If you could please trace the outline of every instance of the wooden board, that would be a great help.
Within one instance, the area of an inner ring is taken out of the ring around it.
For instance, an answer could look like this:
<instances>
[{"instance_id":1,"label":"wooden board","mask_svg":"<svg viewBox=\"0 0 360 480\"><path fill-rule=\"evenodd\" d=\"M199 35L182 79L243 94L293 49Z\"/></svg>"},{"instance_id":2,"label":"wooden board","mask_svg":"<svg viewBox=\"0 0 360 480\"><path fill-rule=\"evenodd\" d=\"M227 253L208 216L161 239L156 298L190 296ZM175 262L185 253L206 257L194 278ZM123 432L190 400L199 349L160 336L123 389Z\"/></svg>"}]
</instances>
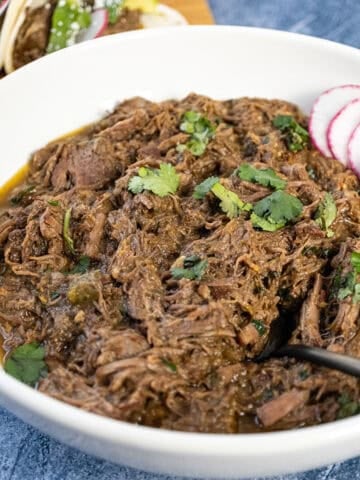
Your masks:
<instances>
[{"instance_id":1,"label":"wooden board","mask_svg":"<svg viewBox=\"0 0 360 480\"><path fill-rule=\"evenodd\" d=\"M214 24L214 19L212 13L208 4L206 0L160 0L160 2L176 9L184 15L190 24Z\"/></svg>"}]
</instances>

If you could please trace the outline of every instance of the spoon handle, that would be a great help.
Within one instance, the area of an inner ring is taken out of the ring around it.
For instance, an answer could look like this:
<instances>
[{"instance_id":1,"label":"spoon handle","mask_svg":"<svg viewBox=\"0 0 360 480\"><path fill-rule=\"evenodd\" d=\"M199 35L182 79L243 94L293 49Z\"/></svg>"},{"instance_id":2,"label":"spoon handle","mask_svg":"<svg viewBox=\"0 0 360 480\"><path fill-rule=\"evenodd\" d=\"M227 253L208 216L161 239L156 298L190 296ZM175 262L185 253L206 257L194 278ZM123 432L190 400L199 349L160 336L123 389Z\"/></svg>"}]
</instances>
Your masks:
<instances>
[{"instance_id":1,"label":"spoon handle","mask_svg":"<svg viewBox=\"0 0 360 480\"><path fill-rule=\"evenodd\" d=\"M360 359L353 357L332 352L321 348L302 345L286 345L273 353L273 356L281 357L286 356L292 357L301 360L309 361L315 364L340 371L353 376L360 377Z\"/></svg>"}]
</instances>

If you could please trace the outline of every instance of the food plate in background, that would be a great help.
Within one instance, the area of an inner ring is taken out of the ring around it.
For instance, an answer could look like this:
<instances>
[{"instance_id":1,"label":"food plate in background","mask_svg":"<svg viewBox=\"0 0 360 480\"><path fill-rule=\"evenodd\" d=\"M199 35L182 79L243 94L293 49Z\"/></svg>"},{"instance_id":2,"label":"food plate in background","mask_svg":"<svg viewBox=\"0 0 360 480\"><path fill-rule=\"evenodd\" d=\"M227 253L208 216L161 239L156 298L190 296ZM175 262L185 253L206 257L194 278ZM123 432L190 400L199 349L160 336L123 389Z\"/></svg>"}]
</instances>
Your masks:
<instances>
[{"instance_id":1,"label":"food plate in background","mask_svg":"<svg viewBox=\"0 0 360 480\"><path fill-rule=\"evenodd\" d=\"M119 101L129 97L140 95L156 101L174 97L179 98L193 91L221 99L244 96L280 98L299 104L307 113L318 94L331 86L357 82L360 77L360 53L354 49L322 40L287 33L235 27L192 27L133 32L101 39L55 53L14 73L0 82L0 128L2 135L0 154L2 160L1 179L3 183L17 171L33 151L52 139L99 118ZM0 370L1 403L21 418L62 441L103 458L143 469L170 474L228 478L244 478L305 470L360 454L360 416L328 424L291 431L260 434L202 434L162 431L100 417L61 403L23 385ZM14 102L14 98L21 98L22 102ZM151 72L145 79L144 72ZM67 95L56 95L62 91Z\"/></svg>"},{"instance_id":2,"label":"food plate in background","mask_svg":"<svg viewBox=\"0 0 360 480\"><path fill-rule=\"evenodd\" d=\"M45 55L69 46L103 36L132 30L184 25L188 23L185 17L175 9L159 3L155 0L98 0L93 3L82 0L3 0L0 4L0 68L7 74Z\"/></svg>"}]
</instances>

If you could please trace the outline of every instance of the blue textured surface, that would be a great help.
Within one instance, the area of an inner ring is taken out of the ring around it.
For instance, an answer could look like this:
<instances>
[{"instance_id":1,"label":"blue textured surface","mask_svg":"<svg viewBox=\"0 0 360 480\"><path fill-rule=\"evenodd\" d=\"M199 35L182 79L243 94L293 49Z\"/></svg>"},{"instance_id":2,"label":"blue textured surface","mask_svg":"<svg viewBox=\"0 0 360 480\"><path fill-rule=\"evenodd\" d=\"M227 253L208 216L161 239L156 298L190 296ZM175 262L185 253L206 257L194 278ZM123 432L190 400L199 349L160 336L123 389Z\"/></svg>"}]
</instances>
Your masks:
<instances>
[{"instance_id":1,"label":"blue textured surface","mask_svg":"<svg viewBox=\"0 0 360 480\"><path fill-rule=\"evenodd\" d=\"M0 480L83 480L87 479L110 480L172 480L168 477L148 474L124 467L120 467L91 457L63 445L34 430L5 411L0 409ZM360 43L360 0L210 0L217 23L226 24L247 25L293 31L326 38L359 47ZM360 458L345 463L302 474L279 477L275 480L360 480Z\"/></svg>"}]
</instances>

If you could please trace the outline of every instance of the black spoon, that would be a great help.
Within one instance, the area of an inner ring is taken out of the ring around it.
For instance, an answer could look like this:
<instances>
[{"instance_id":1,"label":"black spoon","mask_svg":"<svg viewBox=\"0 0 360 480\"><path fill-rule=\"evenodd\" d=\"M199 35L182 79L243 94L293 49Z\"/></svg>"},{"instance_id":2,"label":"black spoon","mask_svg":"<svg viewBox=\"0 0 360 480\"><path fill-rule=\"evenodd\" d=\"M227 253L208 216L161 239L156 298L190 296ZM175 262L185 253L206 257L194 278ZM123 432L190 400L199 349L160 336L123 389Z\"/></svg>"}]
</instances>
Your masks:
<instances>
[{"instance_id":1,"label":"black spoon","mask_svg":"<svg viewBox=\"0 0 360 480\"><path fill-rule=\"evenodd\" d=\"M309 361L315 364L340 371L353 376L360 377L360 359L353 357L332 352L321 348L303 345L291 345L287 344L296 325L295 321L292 317L288 317L284 315L281 315L271 323L268 340L261 354L256 357L255 361L260 362L272 357L282 357L287 356L300 360Z\"/></svg>"}]
</instances>

